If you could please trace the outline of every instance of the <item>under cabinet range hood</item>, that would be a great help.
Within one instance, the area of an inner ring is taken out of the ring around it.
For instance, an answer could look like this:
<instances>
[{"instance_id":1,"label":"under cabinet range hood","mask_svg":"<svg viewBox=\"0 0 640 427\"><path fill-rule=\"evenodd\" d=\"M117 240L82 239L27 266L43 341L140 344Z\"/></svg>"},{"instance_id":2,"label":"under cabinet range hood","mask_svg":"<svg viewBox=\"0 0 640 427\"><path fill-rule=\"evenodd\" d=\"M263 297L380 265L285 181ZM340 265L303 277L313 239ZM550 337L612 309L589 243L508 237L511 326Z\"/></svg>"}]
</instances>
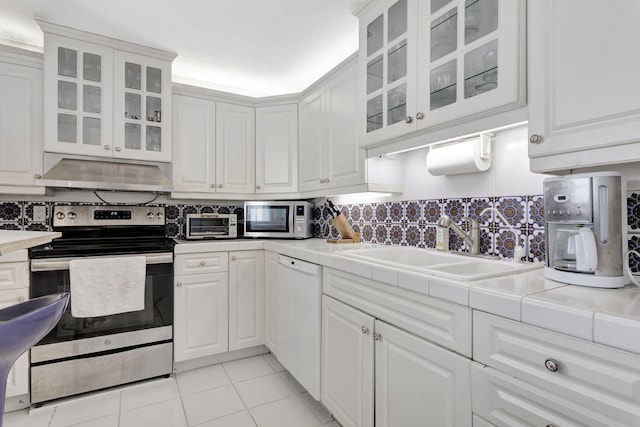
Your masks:
<instances>
[{"instance_id":1,"label":"under cabinet range hood","mask_svg":"<svg viewBox=\"0 0 640 427\"><path fill-rule=\"evenodd\" d=\"M96 157L88 157L68 155L53 153L44 153L44 176L36 181L37 185L62 188L133 191L156 192L169 192L173 190L170 179L171 173L171 164L167 163L137 161L122 159L107 159Z\"/></svg>"}]
</instances>

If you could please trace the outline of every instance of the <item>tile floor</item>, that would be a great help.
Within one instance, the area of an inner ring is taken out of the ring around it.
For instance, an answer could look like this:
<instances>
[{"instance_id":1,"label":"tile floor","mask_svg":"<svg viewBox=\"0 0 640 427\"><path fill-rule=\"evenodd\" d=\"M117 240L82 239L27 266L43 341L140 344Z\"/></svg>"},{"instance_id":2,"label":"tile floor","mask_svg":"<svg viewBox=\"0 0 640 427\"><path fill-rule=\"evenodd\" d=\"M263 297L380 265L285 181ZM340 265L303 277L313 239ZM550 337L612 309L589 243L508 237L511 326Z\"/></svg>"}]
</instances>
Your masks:
<instances>
[{"instance_id":1,"label":"tile floor","mask_svg":"<svg viewBox=\"0 0 640 427\"><path fill-rule=\"evenodd\" d=\"M206 367L176 374L175 378L159 379L74 398L57 401L29 411L25 410L5 414L4 427L137 427L141 426L170 427L196 426L205 427L340 427L326 410L311 397L284 369L272 355L268 354Z\"/></svg>"}]
</instances>

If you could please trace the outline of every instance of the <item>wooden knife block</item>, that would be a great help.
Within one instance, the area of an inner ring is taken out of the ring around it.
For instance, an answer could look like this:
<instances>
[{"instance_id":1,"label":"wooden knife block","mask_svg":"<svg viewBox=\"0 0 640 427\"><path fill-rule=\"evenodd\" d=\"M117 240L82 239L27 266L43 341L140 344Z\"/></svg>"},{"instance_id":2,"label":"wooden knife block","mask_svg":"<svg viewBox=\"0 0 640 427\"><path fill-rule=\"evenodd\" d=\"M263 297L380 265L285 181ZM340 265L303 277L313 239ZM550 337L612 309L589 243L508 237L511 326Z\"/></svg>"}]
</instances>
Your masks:
<instances>
[{"instance_id":1,"label":"wooden knife block","mask_svg":"<svg viewBox=\"0 0 640 427\"><path fill-rule=\"evenodd\" d=\"M333 239L328 239L327 242L330 243L361 243L360 233L355 232L344 215L345 214L341 214L332 220L333 226L337 229L340 234L341 239L337 240Z\"/></svg>"}]
</instances>

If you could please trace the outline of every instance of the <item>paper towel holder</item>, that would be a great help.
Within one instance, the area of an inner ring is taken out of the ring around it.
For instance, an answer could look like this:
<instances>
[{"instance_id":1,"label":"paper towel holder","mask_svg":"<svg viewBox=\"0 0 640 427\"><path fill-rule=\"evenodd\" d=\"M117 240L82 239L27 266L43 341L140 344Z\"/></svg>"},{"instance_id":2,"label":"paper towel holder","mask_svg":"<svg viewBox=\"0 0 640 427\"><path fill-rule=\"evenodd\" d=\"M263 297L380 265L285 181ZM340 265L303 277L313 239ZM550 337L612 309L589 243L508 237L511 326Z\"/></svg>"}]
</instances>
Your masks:
<instances>
[{"instance_id":1,"label":"paper towel holder","mask_svg":"<svg viewBox=\"0 0 640 427\"><path fill-rule=\"evenodd\" d=\"M485 132L473 137L460 140L448 141L434 144L430 146L426 156L426 166L429 173L436 176L445 175L451 175L482 172L490 168L492 161L492 156L491 141L493 134Z\"/></svg>"}]
</instances>

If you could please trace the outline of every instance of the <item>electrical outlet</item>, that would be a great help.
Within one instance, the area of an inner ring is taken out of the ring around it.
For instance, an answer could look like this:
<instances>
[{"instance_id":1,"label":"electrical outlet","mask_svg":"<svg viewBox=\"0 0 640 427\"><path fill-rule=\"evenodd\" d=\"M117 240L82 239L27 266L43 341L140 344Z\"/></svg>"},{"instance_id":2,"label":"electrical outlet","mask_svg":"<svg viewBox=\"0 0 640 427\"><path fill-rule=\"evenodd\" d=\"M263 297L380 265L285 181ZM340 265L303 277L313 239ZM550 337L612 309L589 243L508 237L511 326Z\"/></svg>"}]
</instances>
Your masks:
<instances>
[{"instance_id":1,"label":"electrical outlet","mask_svg":"<svg viewBox=\"0 0 640 427\"><path fill-rule=\"evenodd\" d=\"M38 205L34 206L33 207L33 221L40 222L45 222L46 220L46 206Z\"/></svg>"}]
</instances>

